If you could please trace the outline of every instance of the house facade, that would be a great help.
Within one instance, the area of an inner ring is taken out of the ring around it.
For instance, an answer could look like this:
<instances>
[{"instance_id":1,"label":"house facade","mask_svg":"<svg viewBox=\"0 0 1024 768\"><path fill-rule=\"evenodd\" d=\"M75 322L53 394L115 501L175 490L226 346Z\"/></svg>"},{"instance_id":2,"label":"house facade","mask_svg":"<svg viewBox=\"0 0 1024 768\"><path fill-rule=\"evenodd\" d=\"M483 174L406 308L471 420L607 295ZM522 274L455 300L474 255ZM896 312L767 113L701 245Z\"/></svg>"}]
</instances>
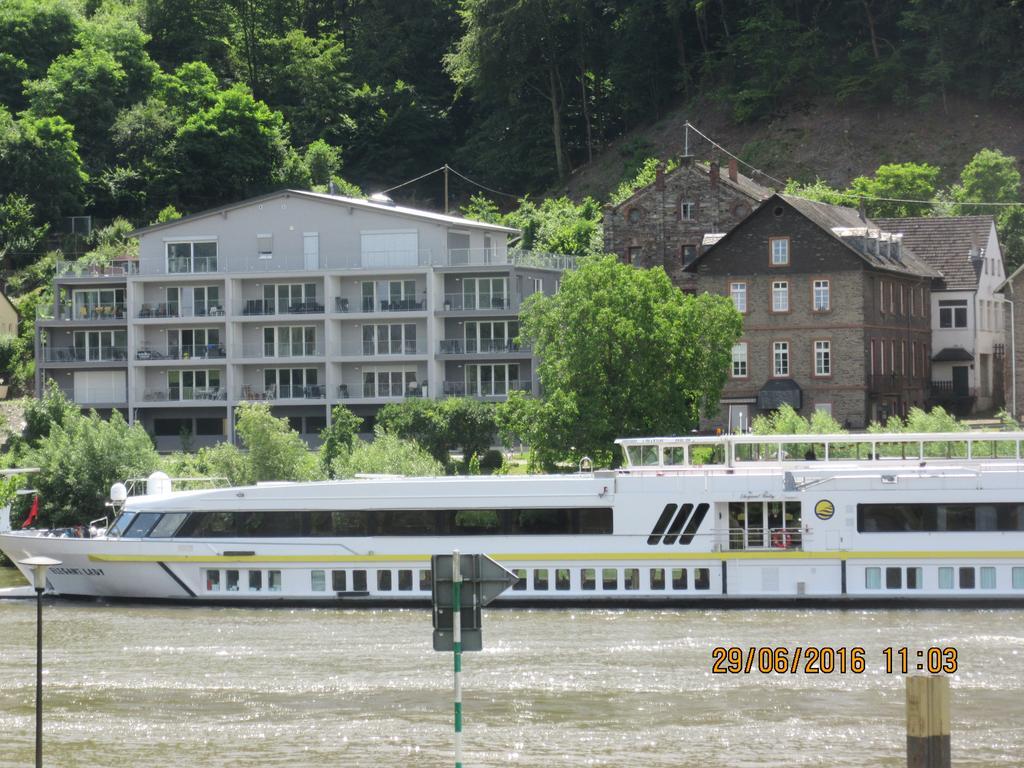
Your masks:
<instances>
[{"instance_id":1,"label":"house facade","mask_svg":"<svg viewBox=\"0 0 1024 768\"><path fill-rule=\"evenodd\" d=\"M1003 320L1008 342L1006 361L1004 368L1004 390L1006 394L1006 407L1012 416L1019 421L1024 410L1024 349L1020 349L1024 341L1024 264L1007 277L998 287L1003 313Z\"/></svg>"},{"instance_id":2,"label":"house facade","mask_svg":"<svg viewBox=\"0 0 1024 768\"><path fill-rule=\"evenodd\" d=\"M570 259L515 250L507 243L517 230L379 202L291 190L256 198L139 230L139 259L101 269L64 264L57 269L54 304L37 323L37 387L52 379L78 404L105 412L121 410L129 421L142 423L163 451L180 448L183 433L194 447L234 438L234 407L243 401L266 402L314 445L338 402L371 422L381 405L411 397L471 396L489 400L503 400L512 389L536 391L535 362L530 349L517 345L519 304L533 292L553 293Z\"/></svg>"},{"instance_id":3,"label":"house facade","mask_svg":"<svg viewBox=\"0 0 1024 768\"><path fill-rule=\"evenodd\" d=\"M685 291L692 292L697 288L693 273L685 269L701 252L706 235L729 231L773 193L737 171L736 161L732 160L724 171L716 162L705 164L696 162L692 156L681 157L679 166L667 173L659 166L654 183L637 191L625 201L614 206L606 206L604 213L604 243L606 252L615 253L624 261L639 267L662 266L675 284Z\"/></svg>"},{"instance_id":4,"label":"house facade","mask_svg":"<svg viewBox=\"0 0 1024 768\"><path fill-rule=\"evenodd\" d=\"M942 274L932 287L932 373L930 402L942 406L961 416L1001 407L1004 403L1003 371L1006 336L1003 301L998 289L1005 279L1004 265L994 220L991 216L957 216L874 220L883 229L902 234L904 245Z\"/></svg>"},{"instance_id":5,"label":"house facade","mask_svg":"<svg viewBox=\"0 0 1024 768\"><path fill-rule=\"evenodd\" d=\"M852 209L775 194L707 250L688 268L696 274L699 290L731 297L743 317L743 336L734 347L728 380L723 390L720 413L702 426L733 431L748 429L752 418L787 403L808 417L818 409L828 411L839 422L855 429L926 403L930 371L931 281L939 275L902 245L900 237L887 232Z\"/></svg>"}]
</instances>

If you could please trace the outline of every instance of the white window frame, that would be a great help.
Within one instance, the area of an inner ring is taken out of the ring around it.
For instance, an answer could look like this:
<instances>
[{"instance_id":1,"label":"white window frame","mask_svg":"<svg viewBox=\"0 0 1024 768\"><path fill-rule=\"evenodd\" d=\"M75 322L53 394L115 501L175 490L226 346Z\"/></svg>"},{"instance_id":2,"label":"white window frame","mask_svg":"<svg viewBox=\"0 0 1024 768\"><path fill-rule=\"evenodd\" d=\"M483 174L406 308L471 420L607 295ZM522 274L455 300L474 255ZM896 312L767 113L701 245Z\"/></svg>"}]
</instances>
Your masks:
<instances>
[{"instance_id":1,"label":"white window frame","mask_svg":"<svg viewBox=\"0 0 1024 768\"><path fill-rule=\"evenodd\" d=\"M784 313L789 311L789 281L773 281L772 286L772 313Z\"/></svg>"},{"instance_id":2,"label":"white window frame","mask_svg":"<svg viewBox=\"0 0 1024 768\"><path fill-rule=\"evenodd\" d=\"M693 212L694 214L695 204L691 201L681 201L680 206L680 219L683 221L693 221L694 219Z\"/></svg>"},{"instance_id":3,"label":"white window frame","mask_svg":"<svg viewBox=\"0 0 1024 768\"><path fill-rule=\"evenodd\" d=\"M737 311L746 315L747 309L747 283L743 281L730 283L730 296Z\"/></svg>"},{"instance_id":4,"label":"white window frame","mask_svg":"<svg viewBox=\"0 0 1024 768\"><path fill-rule=\"evenodd\" d=\"M818 312L827 312L831 311L831 301L830 280L826 279L813 280L813 311Z\"/></svg>"},{"instance_id":5,"label":"white window frame","mask_svg":"<svg viewBox=\"0 0 1024 768\"><path fill-rule=\"evenodd\" d=\"M732 346L731 355L731 359L730 378L738 379L749 377L748 357L748 342L739 342Z\"/></svg>"},{"instance_id":6,"label":"white window frame","mask_svg":"<svg viewBox=\"0 0 1024 768\"><path fill-rule=\"evenodd\" d=\"M787 266L790 262L790 241L789 237L769 237L770 251L770 264L774 267Z\"/></svg>"},{"instance_id":7,"label":"white window frame","mask_svg":"<svg viewBox=\"0 0 1024 768\"><path fill-rule=\"evenodd\" d=\"M816 340L813 342L814 350L814 375L817 377L830 377L832 374L832 365L831 344L831 340Z\"/></svg>"},{"instance_id":8,"label":"white window frame","mask_svg":"<svg viewBox=\"0 0 1024 768\"><path fill-rule=\"evenodd\" d=\"M274 254L273 235L268 233L256 234L257 246L257 257L262 260L267 259L272 259Z\"/></svg>"},{"instance_id":9,"label":"white window frame","mask_svg":"<svg viewBox=\"0 0 1024 768\"><path fill-rule=\"evenodd\" d=\"M790 345L788 341L775 341L773 344L773 354L772 361L773 377L778 378L788 377L791 368L790 351Z\"/></svg>"}]
</instances>

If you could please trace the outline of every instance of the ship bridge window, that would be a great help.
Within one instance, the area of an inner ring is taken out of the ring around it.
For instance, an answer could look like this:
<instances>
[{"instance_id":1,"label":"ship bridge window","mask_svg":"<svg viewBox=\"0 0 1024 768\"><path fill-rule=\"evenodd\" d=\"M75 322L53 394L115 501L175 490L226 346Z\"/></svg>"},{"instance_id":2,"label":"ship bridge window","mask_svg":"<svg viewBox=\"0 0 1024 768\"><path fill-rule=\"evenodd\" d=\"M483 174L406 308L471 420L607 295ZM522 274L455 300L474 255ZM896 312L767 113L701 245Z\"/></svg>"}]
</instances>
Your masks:
<instances>
[{"instance_id":1,"label":"ship bridge window","mask_svg":"<svg viewBox=\"0 0 1024 768\"><path fill-rule=\"evenodd\" d=\"M138 538L145 537L154 526L160 517L160 513L140 513L122 535L126 538Z\"/></svg>"},{"instance_id":2,"label":"ship bridge window","mask_svg":"<svg viewBox=\"0 0 1024 768\"><path fill-rule=\"evenodd\" d=\"M115 520L110 527L107 535L116 536L123 535L124 531L129 527L134 520L136 513L132 512L123 512Z\"/></svg>"},{"instance_id":3,"label":"ship bridge window","mask_svg":"<svg viewBox=\"0 0 1024 768\"><path fill-rule=\"evenodd\" d=\"M188 517L188 513L180 512L182 513L165 513L157 524L149 533L149 538L166 538L173 537L183 521Z\"/></svg>"},{"instance_id":4,"label":"ship bridge window","mask_svg":"<svg viewBox=\"0 0 1024 768\"><path fill-rule=\"evenodd\" d=\"M628 445L626 450L628 461L631 466L656 466L659 462L659 450L657 445Z\"/></svg>"},{"instance_id":5,"label":"ship bridge window","mask_svg":"<svg viewBox=\"0 0 1024 768\"><path fill-rule=\"evenodd\" d=\"M1024 531L1024 505L1015 503L959 504L859 504L857 510L857 526L860 533L891 532L975 532L979 531L1014 532Z\"/></svg>"}]
</instances>

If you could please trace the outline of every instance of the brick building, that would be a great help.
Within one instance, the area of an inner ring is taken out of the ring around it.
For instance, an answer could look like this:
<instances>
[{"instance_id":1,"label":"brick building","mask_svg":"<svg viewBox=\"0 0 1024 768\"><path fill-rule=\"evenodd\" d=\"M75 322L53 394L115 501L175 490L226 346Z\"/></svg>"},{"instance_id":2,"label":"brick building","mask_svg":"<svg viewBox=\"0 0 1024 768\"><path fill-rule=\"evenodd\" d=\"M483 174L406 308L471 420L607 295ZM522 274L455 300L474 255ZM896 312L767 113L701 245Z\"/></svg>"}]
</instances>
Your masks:
<instances>
[{"instance_id":1,"label":"brick building","mask_svg":"<svg viewBox=\"0 0 1024 768\"><path fill-rule=\"evenodd\" d=\"M674 283L684 290L695 291L694 275L683 269L699 255L706 235L729 231L773 192L738 172L735 160L731 160L724 173L717 162L706 164L695 162L693 156L684 156L678 167L667 173L659 168L654 183L637 191L621 204L606 206L604 214L604 249L639 267L663 266Z\"/></svg>"},{"instance_id":2,"label":"brick building","mask_svg":"<svg viewBox=\"0 0 1024 768\"><path fill-rule=\"evenodd\" d=\"M730 296L744 316L743 336L735 348L719 414L704 426L747 429L753 416L789 403L808 418L817 409L828 410L838 421L856 429L927 402L930 365L930 283L940 275L901 244L901 237L884 231L856 210L774 194L687 268L696 274L699 290Z\"/></svg>"}]
</instances>

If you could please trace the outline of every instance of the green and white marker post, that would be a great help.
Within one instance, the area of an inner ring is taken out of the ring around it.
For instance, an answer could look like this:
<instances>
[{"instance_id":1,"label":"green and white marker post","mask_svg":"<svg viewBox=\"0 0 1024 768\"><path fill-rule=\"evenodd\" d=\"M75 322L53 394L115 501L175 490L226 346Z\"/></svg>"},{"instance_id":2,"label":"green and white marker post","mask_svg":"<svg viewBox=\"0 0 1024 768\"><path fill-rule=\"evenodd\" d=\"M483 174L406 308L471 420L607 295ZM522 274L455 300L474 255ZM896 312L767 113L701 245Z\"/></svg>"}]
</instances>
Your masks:
<instances>
[{"instance_id":1,"label":"green and white marker post","mask_svg":"<svg viewBox=\"0 0 1024 768\"><path fill-rule=\"evenodd\" d=\"M455 768L462 768L462 699L461 666L462 647L461 638L461 599L462 577L460 567L460 550L453 550L452 572L453 580L452 586L453 618L452 634L454 663L454 719L455 741Z\"/></svg>"}]
</instances>

